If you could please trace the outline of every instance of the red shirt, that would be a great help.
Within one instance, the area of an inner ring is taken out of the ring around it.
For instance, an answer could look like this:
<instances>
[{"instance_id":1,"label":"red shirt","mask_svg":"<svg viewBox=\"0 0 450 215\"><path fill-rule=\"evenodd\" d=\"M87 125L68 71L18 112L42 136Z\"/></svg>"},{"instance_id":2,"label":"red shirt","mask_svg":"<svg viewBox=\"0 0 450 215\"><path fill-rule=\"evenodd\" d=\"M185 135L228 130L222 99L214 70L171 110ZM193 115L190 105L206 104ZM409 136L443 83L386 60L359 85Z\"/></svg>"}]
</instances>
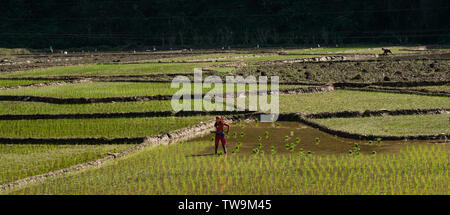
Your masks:
<instances>
[{"instance_id":1,"label":"red shirt","mask_svg":"<svg viewBox=\"0 0 450 215\"><path fill-rule=\"evenodd\" d=\"M230 126L231 125L225 122L216 122L214 126L215 126L217 130L215 131L218 133L224 132L224 126L227 126L229 128Z\"/></svg>"}]
</instances>

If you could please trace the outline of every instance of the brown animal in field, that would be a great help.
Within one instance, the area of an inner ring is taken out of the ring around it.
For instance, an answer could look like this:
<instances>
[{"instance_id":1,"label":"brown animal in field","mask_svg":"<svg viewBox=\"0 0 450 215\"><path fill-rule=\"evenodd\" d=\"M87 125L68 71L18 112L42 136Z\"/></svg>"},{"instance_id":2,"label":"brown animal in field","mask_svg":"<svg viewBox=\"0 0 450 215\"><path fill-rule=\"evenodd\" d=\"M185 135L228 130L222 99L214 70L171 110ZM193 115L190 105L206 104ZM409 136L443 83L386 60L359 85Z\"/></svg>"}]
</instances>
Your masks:
<instances>
[{"instance_id":1,"label":"brown animal in field","mask_svg":"<svg viewBox=\"0 0 450 215\"><path fill-rule=\"evenodd\" d=\"M382 56L383 55L387 55L390 54L388 53L393 54L390 49L384 48L382 48L383 52Z\"/></svg>"}]
</instances>

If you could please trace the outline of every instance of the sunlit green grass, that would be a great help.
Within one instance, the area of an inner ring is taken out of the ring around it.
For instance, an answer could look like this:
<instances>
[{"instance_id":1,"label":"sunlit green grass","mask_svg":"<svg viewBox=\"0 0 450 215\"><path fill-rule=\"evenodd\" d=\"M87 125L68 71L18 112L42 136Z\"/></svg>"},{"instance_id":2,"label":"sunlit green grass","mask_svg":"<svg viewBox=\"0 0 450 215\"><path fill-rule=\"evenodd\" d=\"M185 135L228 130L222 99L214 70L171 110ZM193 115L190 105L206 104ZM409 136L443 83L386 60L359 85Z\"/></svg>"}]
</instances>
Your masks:
<instances>
[{"instance_id":1,"label":"sunlit green grass","mask_svg":"<svg viewBox=\"0 0 450 215\"><path fill-rule=\"evenodd\" d=\"M108 152L116 153L124 150L132 146L127 144L115 145L59 145L45 144L41 145L21 144L4 144L0 143L0 173L0 184L6 183L28 177L45 173L56 170L65 168L73 165L90 161L106 156Z\"/></svg>"},{"instance_id":2,"label":"sunlit green grass","mask_svg":"<svg viewBox=\"0 0 450 215\"><path fill-rule=\"evenodd\" d=\"M41 96L67 98L76 98L83 97L87 98L100 97L122 97L156 95L171 95L177 92L189 93L190 91L188 87L187 90L182 89L185 85L181 84L176 88L171 88L171 83L131 82L91 82L87 83L68 84L60 86L56 85L41 87L29 87L18 89L9 89L0 91L0 95L16 95ZM216 88L214 84L206 88L206 85L196 84L190 84L192 93L194 93L195 87L204 87L201 93L205 93ZM296 87L296 85L280 85L280 88L289 88ZM227 86L232 87L233 84L227 84L223 83L223 92L225 92ZM233 85L236 92L238 90L237 85ZM250 85L246 85L246 90L250 89ZM216 93L221 91L212 91ZM270 88L270 84L266 87ZM215 90L221 90L220 88Z\"/></svg>"},{"instance_id":3,"label":"sunlit green grass","mask_svg":"<svg viewBox=\"0 0 450 215\"><path fill-rule=\"evenodd\" d=\"M238 156L240 154L230 154L226 156L195 156L212 142L190 142L182 145L178 144L170 146L147 148L134 154L110 161L100 168L86 170L38 183L30 184L17 190L12 190L5 194L144 194L158 195L165 194L209 195L228 194L236 195L247 194L259 195L286 194L328 195L333 194L385 194L449 194L448 179L449 152L447 148L438 145L406 147L397 154L361 155L300 155L297 151L287 154Z\"/></svg>"},{"instance_id":4,"label":"sunlit green grass","mask_svg":"<svg viewBox=\"0 0 450 215\"><path fill-rule=\"evenodd\" d=\"M171 100L151 100L153 101L126 102L104 103L75 104L55 104L39 102L10 102L0 101L0 115L9 115L32 114L72 114L95 113L117 113L140 112L165 111L175 111L172 106ZM191 100L191 110L194 110L194 102L203 101L201 100ZM224 102L224 104L223 111L226 107ZM207 109L203 106L203 110ZM182 104L182 99L179 104Z\"/></svg>"},{"instance_id":5,"label":"sunlit green grass","mask_svg":"<svg viewBox=\"0 0 450 215\"><path fill-rule=\"evenodd\" d=\"M280 108L280 112L300 112L304 113L325 112L354 111L376 110L383 109L391 110L400 109L436 108L450 108L450 101L447 97L415 95L409 94L386 93L380 92L370 92L346 90L338 90L330 92L290 95L280 95L279 100Z\"/></svg>"},{"instance_id":6,"label":"sunlit green grass","mask_svg":"<svg viewBox=\"0 0 450 215\"><path fill-rule=\"evenodd\" d=\"M389 135L402 136L415 135L446 134L450 134L450 124L449 120L450 114L430 114L426 115L414 115L394 116L372 117L348 118L338 118L314 119L316 122L334 129L346 131L353 133L377 135Z\"/></svg>"},{"instance_id":7,"label":"sunlit green grass","mask_svg":"<svg viewBox=\"0 0 450 215\"><path fill-rule=\"evenodd\" d=\"M158 117L136 118L106 118L84 119L56 119L34 120L0 120L0 137L23 138L71 138L78 137L82 138L89 137L103 137L110 138L133 137L141 137L158 134L162 132L166 132L178 129L199 123L213 118L213 116L193 116L191 117Z\"/></svg>"},{"instance_id":8,"label":"sunlit green grass","mask_svg":"<svg viewBox=\"0 0 450 215\"><path fill-rule=\"evenodd\" d=\"M54 104L38 102L12 102L0 101L0 114L10 114L14 115L21 114L54 114L77 113L106 113L129 112L137 112L160 111L168 111L172 110L171 104L171 100L162 101L154 100L156 101L138 102L128 102L106 103L77 104Z\"/></svg>"}]
</instances>

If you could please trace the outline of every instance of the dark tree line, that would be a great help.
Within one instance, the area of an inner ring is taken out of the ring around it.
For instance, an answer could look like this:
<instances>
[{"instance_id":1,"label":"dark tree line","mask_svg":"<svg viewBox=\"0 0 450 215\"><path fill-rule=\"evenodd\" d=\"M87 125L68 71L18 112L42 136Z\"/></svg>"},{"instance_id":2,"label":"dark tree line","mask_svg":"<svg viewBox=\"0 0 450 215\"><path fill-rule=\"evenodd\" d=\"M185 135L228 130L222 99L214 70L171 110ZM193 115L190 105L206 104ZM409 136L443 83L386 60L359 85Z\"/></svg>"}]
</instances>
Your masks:
<instances>
[{"instance_id":1,"label":"dark tree line","mask_svg":"<svg viewBox=\"0 0 450 215\"><path fill-rule=\"evenodd\" d=\"M294 45L319 44L328 45L356 43L392 43L397 44L420 43L448 43L450 36L449 20L450 0L361 0L357 1L335 0L203 0L116 0L0 0L0 47L18 47L45 48L51 46L60 48L77 47L97 47L101 46L118 47L205 47L271 45Z\"/></svg>"}]
</instances>

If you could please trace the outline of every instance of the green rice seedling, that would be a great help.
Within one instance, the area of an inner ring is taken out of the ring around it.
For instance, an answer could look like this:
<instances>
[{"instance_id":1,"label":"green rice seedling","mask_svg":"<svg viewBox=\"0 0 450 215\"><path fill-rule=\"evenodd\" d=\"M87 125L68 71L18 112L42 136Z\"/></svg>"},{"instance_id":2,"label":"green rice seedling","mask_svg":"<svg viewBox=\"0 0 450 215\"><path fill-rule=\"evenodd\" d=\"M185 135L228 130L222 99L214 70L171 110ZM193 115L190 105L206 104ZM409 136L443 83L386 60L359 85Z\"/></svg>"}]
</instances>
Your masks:
<instances>
[{"instance_id":1,"label":"green rice seedling","mask_svg":"<svg viewBox=\"0 0 450 215\"><path fill-rule=\"evenodd\" d=\"M29 87L17 89L0 90L0 94L5 95L19 95L42 96L65 98L76 98L80 97L89 98L107 97L134 96L163 95L170 95L178 91L178 89L170 87L170 83L135 82L129 82L125 81L121 82L107 82L95 81L93 82L68 84L64 85L58 85L34 87ZM184 93L192 92L193 86L191 89L187 89ZM203 92L209 92L205 87ZM196 84L191 85L195 86Z\"/></svg>"},{"instance_id":2,"label":"green rice seedling","mask_svg":"<svg viewBox=\"0 0 450 215\"><path fill-rule=\"evenodd\" d=\"M307 113L328 112L351 111L356 111L375 110L383 108L388 110L401 109L431 108L448 107L448 98L435 96L431 96L407 94L400 94L381 92L372 92L348 90L336 90L332 92L313 94L302 94L280 95L280 112L288 113L297 112ZM335 105L323 105L323 101L327 101L329 103ZM364 97L364 100L359 99ZM364 125L361 129L364 129Z\"/></svg>"},{"instance_id":3,"label":"green rice seedling","mask_svg":"<svg viewBox=\"0 0 450 215\"><path fill-rule=\"evenodd\" d=\"M261 141L263 139L261 138L263 137L259 136L257 137L258 141Z\"/></svg>"},{"instance_id":4,"label":"green rice seedling","mask_svg":"<svg viewBox=\"0 0 450 215\"><path fill-rule=\"evenodd\" d=\"M213 136L211 136L211 141L214 141L215 139L215 137Z\"/></svg>"},{"instance_id":5,"label":"green rice seedling","mask_svg":"<svg viewBox=\"0 0 450 215\"><path fill-rule=\"evenodd\" d=\"M234 148L231 152L233 153L231 154L235 154L236 152L236 150Z\"/></svg>"},{"instance_id":6,"label":"green rice seedling","mask_svg":"<svg viewBox=\"0 0 450 215\"><path fill-rule=\"evenodd\" d=\"M129 144L93 145L73 144L74 145L35 144L0 144L0 157L2 157L0 161L0 184L2 184L28 177L64 168L81 163L90 161L104 157L110 152L115 153L121 152L140 142L131 143Z\"/></svg>"},{"instance_id":7,"label":"green rice seedling","mask_svg":"<svg viewBox=\"0 0 450 215\"><path fill-rule=\"evenodd\" d=\"M276 125L277 129L278 128L280 127L280 123L277 122Z\"/></svg>"},{"instance_id":8,"label":"green rice seedling","mask_svg":"<svg viewBox=\"0 0 450 215\"><path fill-rule=\"evenodd\" d=\"M315 139L315 143L317 146L320 142L320 139L321 138L317 137Z\"/></svg>"},{"instance_id":9,"label":"green rice seedling","mask_svg":"<svg viewBox=\"0 0 450 215\"><path fill-rule=\"evenodd\" d=\"M374 149L372 152L373 155L376 155L376 151Z\"/></svg>"},{"instance_id":10,"label":"green rice seedling","mask_svg":"<svg viewBox=\"0 0 450 215\"><path fill-rule=\"evenodd\" d=\"M275 146L271 146L271 153L274 154L275 154Z\"/></svg>"},{"instance_id":11,"label":"green rice seedling","mask_svg":"<svg viewBox=\"0 0 450 215\"><path fill-rule=\"evenodd\" d=\"M220 156L224 154L222 153L224 152L220 151L216 154Z\"/></svg>"},{"instance_id":12,"label":"green rice seedling","mask_svg":"<svg viewBox=\"0 0 450 215\"><path fill-rule=\"evenodd\" d=\"M244 137L245 133L243 132L241 132L240 135L242 137Z\"/></svg>"},{"instance_id":13,"label":"green rice seedling","mask_svg":"<svg viewBox=\"0 0 450 215\"><path fill-rule=\"evenodd\" d=\"M47 82L51 82L51 80L1 80L0 83L0 87L4 87L20 85L25 85L37 83Z\"/></svg>"},{"instance_id":14,"label":"green rice seedling","mask_svg":"<svg viewBox=\"0 0 450 215\"><path fill-rule=\"evenodd\" d=\"M78 119L49 119L27 120L0 120L0 137L23 138L59 138L80 137L78 138L91 137L120 138L125 137L141 137L158 134L162 132L166 132L193 125L211 118L207 116L195 116L191 117L141 117L129 118L125 117L115 118L100 118Z\"/></svg>"},{"instance_id":15,"label":"green rice seedling","mask_svg":"<svg viewBox=\"0 0 450 215\"><path fill-rule=\"evenodd\" d=\"M236 151L234 152L239 152L240 148L240 146L236 146L234 150Z\"/></svg>"},{"instance_id":16,"label":"green rice seedling","mask_svg":"<svg viewBox=\"0 0 450 215\"><path fill-rule=\"evenodd\" d=\"M259 143L258 146L259 149L263 148L262 147L262 143Z\"/></svg>"},{"instance_id":17,"label":"green rice seedling","mask_svg":"<svg viewBox=\"0 0 450 215\"><path fill-rule=\"evenodd\" d=\"M380 145L381 143L381 138L377 138L377 144Z\"/></svg>"},{"instance_id":18,"label":"green rice seedling","mask_svg":"<svg viewBox=\"0 0 450 215\"><path fill-rule=\"evenodd\" d=\"M289 140L289 136L287 134L285 137L285 141L288 141Z\"/></svg>"},{"instance_id":19,"label":"green rice seedling","mask_svg":"<svg viewBox=\"0 0 450 215\"><path fill-rule=\"evenodd\" d=\"M179 144L182 145L184 144L184 141L179 141Z\"/></svg>"},{"instance_id":20,"label":"green rice seedling","mask_svg":"<svg viewBox=\"0 0 450 215\"><path fill-rule=\"evenodd\" d=\"M242 142L240 140L237 144L238 146L242 145Z\"/></svg>"},{"instance_id":21,"label":"green rice seedling","mask_svg":"<svg viewBox=\"0 0 450 215\"><path fill-rule=\"evenodd\" d=\"M253 154L255 154L259 153L259 149L258 148L254 148L252 151Z\"/></svg>"},{"instance_id":22,"label":"green rice seedling","mask_svg":"<svg viewBox=\"0 0 450 215\"><path fill-rule=\"evenodd\" d=\"M268 136L270 134L268 133L270 132L266 131L264 132L265 136Z\"/></svg>"},{"instance_id":23,"label":"green rice seedling","mask_svg":"<svg viewBox=\"0 0 450 215\"><path fill-rule=\"evenodd\" d=\"M293 143L292 143L289 145L289 149L292 153L295 149L295 144Z\"/></svg>"},{"instance_id":24,"label":"green rice seedling","mask_svg":"<svg viewBox=\"0 0 450 215\"><path fill-rule=\"evenodd\" d=\"M53 114L86 113L108 113L131 112L167 111L172 109L170 101L161 101L154 100L150 101L127 102L107 103L101 103L79 104L55 104L39 102L20 102L0 101L0 114ZM194 100L191 100L193 104Z\"/></svg>"},{"instance_id":25,"label":"green rice seedling","mask_svg":"<svg viewBox=\"0 0 450 215\"><path fill-rule=\"evenodd\" d=\"M2 194L58 194L73 195L82 194L86 195L93 194L132 194L159 195L163 194L214 195L220 194L229 195L254 195L259 194L268 195L273 194L278 195L283 194L287 195L312 194L345 195L356 194L368 195L378 194L441 194L448 195L447 171L448 161L448 145L429 145L401 148L399 152L393 153L379 153L375 156L362 154L358 155L334 155L325 154L317 156L310 151L305 153L299 148L295 154L289 153L277 153L271 156L185 156L210 148L209 140L189 143L154 147L146 147L137 152L121 158L111 160L97 168L92 168L43 181L28 184L22 187L1 193ZM5 169L1 169L2 173L8 173L10 165L4 165ZM47 162L45 166L52 166L54 162ZM18 171L25 168L16 164ZM31 159L32 164L37 164L36 159ZM224 176L231 181L220 180ZM260 150L255 155L266 153ZM5 174L0 174L1 179ZM68 156L62 156L69 160Z\"/></svg>"},{"instance_id":26,"label":"green rice seedling","mask_svg":"<svg viewBox=\"0 0 450 215\"><path fill-rule=\"evenodd\" d=\"M372 145L373 141L372 143L372 140L369 140L368 143L370 145Z\"/></svg>"},{"instance_id":27,"label":"green rice seedling","mask_svg":"<svg viewBox=\"0 0 450 215\"><path fill-rule=\"evenodd\" d=\"M233 138L236 138L237 136L237 132L233 132L232 136L233 134Z\"/></svg>"},{"instance_id":28,"label":"green rice seedling","mask_svg":"<svg viewBox=\"0 0 450 215\"><path fill-rule=\"evenodd\" d=\"M300 143L301 139L300 137L296 137L296 143Z\"/></svg>"}]
</instances>

